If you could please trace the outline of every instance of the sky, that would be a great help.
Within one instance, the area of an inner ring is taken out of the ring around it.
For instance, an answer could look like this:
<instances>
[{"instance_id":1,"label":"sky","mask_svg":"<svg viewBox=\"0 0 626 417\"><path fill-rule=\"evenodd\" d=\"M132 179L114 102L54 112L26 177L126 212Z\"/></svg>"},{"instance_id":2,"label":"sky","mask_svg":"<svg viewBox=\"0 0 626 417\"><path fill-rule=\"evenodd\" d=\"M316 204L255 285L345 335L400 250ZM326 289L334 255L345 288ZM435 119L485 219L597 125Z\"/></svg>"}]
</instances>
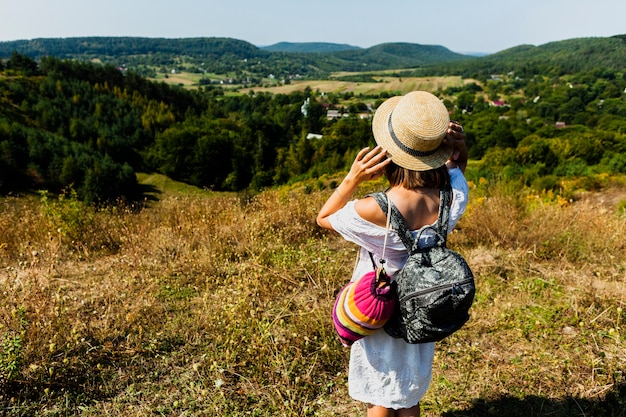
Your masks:
<instances>
[{"instance_id":1,"label":"sky","mask_svg":"<svg viewBox=\"0 0 626 417\"><path fill-rule=\"evenodd\" d=\"M555 41L584 37L603 37L626 34L626 0L536 0L514 1L490 0L430 0L308 0L46 0L0 0L0 41L42 38L60 38L90 36L129 36L171 38L204 37L227 37L246 41L258 46L266 46L281 42L327 42L352 45L365 48L386 42L405 42L426 45L440 45L459 53L477 52L492 53L523 44L540 45Z\"/></svg>"}]
</instances>

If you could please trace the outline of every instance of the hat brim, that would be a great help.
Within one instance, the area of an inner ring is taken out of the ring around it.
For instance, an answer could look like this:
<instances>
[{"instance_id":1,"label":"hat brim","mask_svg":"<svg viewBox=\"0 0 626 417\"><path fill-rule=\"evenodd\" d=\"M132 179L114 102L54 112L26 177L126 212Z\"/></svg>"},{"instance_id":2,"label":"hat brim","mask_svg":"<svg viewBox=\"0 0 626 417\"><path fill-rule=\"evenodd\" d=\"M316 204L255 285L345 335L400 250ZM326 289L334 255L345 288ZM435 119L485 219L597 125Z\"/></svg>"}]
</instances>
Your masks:
<instances>
[{"instance_id":1,"label":"hat brim","mask_svg":"<svg viewBox=\"0 0 626 417\"><path fill-rule=\"evenodd\" d=\"M449 159L453 152L452 146L442 143L433 154L425 156L418 156L410 155L401 149L395 142L391 136L388 125L389 117L403 96L396 96L388 99L379 106L374 115L372 126L373 133L376 143L388 152L392 161L397 165L404 168L416 171L425 171L438 168L445 164Z\"/></svg>"}]
</instances>

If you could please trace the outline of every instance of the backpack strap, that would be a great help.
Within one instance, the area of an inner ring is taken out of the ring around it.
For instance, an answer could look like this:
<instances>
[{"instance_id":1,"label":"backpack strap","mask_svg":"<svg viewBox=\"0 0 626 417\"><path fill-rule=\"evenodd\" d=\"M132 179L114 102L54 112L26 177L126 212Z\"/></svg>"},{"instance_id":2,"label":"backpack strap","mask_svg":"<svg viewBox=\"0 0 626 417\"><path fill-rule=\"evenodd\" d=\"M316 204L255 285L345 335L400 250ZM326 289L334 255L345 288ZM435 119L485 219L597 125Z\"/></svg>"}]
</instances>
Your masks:
<instances>
[{"instance_id":1,"label":"backpack strap","mask_svg":"<svg viewBox=\"0 0 626 417\"><path fill-rule=\"evenodd\" d=\"M446 186L440 190L440 204L437 223L437 232L440 237L440 246L445 247L446 245L449 221L450 209L451 204L452 200L452 191L450 186Z\"/></svg>"},{"instance_id":2,"label":"backpack strap","mask_svg":"<svg viewBox=\"0 0 626 417\"><path fill-rule=\"evenodd\" d=\"M446 243L452 192L450 186L440 189L440 205L438 215L437 224L435 230L439 238L437 240L436 245L445 247ZM417 239L414 239L412 234L404 218L395 205L389 200L391 207L391 224L397 232L404 245L410 253L413 249L419 249L417 243ZM385 192L380 192L369 194L378 204L385 214L388 212L387 198Z\"/></svg>"},{"instance_id":3,"label":"backpack strap","mask_svg":"<svg viewBox=\"0 0 626 417\"><path fill-rule=\"evenodd\" d=\"M391 218L390 220L391 224L398 234L403 243L410 252L414 245L414 239L405 220L395 205L389 200L391 208ZM389 209L385 192L382 191L368 195L374 198L384 213L388 213Z\"/></svg>"}]
</instances>

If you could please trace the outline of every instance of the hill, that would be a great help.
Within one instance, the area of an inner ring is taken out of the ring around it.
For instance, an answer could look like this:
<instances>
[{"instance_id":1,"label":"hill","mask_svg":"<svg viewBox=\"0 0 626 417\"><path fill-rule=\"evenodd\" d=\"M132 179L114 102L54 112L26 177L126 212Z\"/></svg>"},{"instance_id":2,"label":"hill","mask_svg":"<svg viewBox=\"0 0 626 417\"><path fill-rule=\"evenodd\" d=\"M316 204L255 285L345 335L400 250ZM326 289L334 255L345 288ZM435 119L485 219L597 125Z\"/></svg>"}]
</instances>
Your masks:
<instances>
[{"instance_id":1,"label":"hill","mask_svg":"<svg viewBox=\"0 0 626 417\"><path fill-rule=\"evenodd\" d=\"M280 42L275 44L267 46L261 46L260 49L271 52L284 52L307 53L322 53L335 52L347 50L358 50L363 48L346 44L342 44L319 42L306 42L302 43Z\"/></svg>"},{"instance_id":2,"label":"hill","mask_svg":"<svg viewBox=\"0 0 626 417\"><path fill-rule=\"evenodd\" d=\"M166 55L186 56L198 58L220 58L227 55L231 55L241 58L265 57L269 54L247 42L229 38L181 38L177 39L133 37L75 37L71 38L41 38L37 39L0 42L0 57L8 58L14 50L35 59L45 56L52 56L60 58L121 58L133 56L161 54Z\"/></svg>"},{"instance_id":3,"label":"hill","mask_svg":"<svg viewBox=\"0 0 626 417\"><path fill-rule=\"evenodd\" d=\"M502 51L484 58L483 64L494 66L516 63L528 65L536 65L540 64L558 66L563 66L564 61L568 63L567 67L573 72L582 71L594 68L608 68L623 69L626 62L626 35L605 38L580 38L548 43L537 47L525 45Z\"/></svg>"},{"instance_id":4,"label":"hill","mask_svg":"<svg viewBox=\"0 0 626 417\"><path fill-rule=\"evenodd\" d=\"M514 71L519 75L549 74L554 75L560 75L592 70L598 68L610 69L619 71L623 70L626 59L626 35L618 35L610 37L600 37L578 38L549 43L538 46L530 45L521 45L489 55L454 63L443 63L429 68L428 72L441 74L483 78L495 74L501 74Z\"/></svg>"},{"instance_id":5,"label":"hill","mask_svg":"<svg viewBox=\"0 0 626 417\"><path fill-rule=\"evenodd\" d=\"M122 37L84 37L72 38L41 39L0 42L0 58L9 58L14 51L36 60L48 56L64 59L93 60L132 69L146 76L147 70L165 66L193 72L221 74L235 72L264 76L271 73L278 77L296 75L311 78L325 78L330 72L343 71L380 70L419 67L470 58L439 46L400 43L380 45L365 49L335 44L314 43L308 44L294 44L282 43L266 48L259 48L245 41L227 38L189 38L177 39Z\"/></svg>"},{"instance_id":6,"label":"hill","mask_svg":"<svg viewBox=\"0 0 626 417\"><path fill-rule=\"evenodd\" d=\"M385 43L361 50L342 51L334 53L335 56L352 65L348 71L363 70L403 68L412 67L419 67L444 62L456 62L461 60L468 59L468 57L460 54L455 53L442 46L430 45L421 45L409 43Z\"/></svg>"},{"instance_id":7,"label":"hill","mask_svg":"<svg viewBox=\"0 0 626 417\"><path fill-rule=\"evenodd\" d=\"M626 35L617 35L610 37L578 38L538 45L521 45L489 55L461 54L453 52L443 46L408 43L386 43L366 48L343 44L316 42L297 43L283 42L261 48L242 40L214 37L169 39L165 38L109 37L46 38L0 42L0 58L6 59L16 52L37 59L48 55L63 59L93 60L131 69L144 76L155 76L157 71L169 72L173 69L200 74L243 74L259 79L271 74L278 79L295 78L324 79L334 72L403 70L410 75L461 75L467 78L485 78L493 74L516 71L522 74L534 74L547 73L555 75L585 71L600 67L615 70L622 70L626 61Z\"/></svg>"},{"instance_id":8,"label":"hill","mask_svg":"<svg viewBox=\"0 0 626 417\"><path fill-rule=\"evenodd\" d=\"M161 199L135 209L122 205L106 211L83 206L71 199L0 198L0 262L2 269L0 375L0 408L6 417L45 415L86 417L169 416L363 416L363 407L347 395L348 351L337 342L330 317L334 294L350 277L356 246L317 228L314 217L332 190L307 191L295 185L253 196L213 194L199 189L193 194L158 188ZM468 210L448 242L467 258L476 276L479 288L467 327L437 344L431 385L421 404L423 417L488 417L625 416L626 398L624 326L626 224L613 207L578 203L562 205L509 194L493 183L473 185ZM385 186L382 182L360 188L359 196Z\"/></svg>"}]
</instances>

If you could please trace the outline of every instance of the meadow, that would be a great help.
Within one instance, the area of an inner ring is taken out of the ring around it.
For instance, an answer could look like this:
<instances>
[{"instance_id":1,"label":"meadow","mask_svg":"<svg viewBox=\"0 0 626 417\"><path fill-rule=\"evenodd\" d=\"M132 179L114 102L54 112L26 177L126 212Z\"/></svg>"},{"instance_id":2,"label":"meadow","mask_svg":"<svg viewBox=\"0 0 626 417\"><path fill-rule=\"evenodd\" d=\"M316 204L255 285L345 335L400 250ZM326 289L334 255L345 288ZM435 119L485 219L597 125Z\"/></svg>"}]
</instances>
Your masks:
<instances>
[{"instance_id":1,"label":"meadow","mask_svg":"<svg viewBox=\"0 0 626 417\"><path fill-rule=\"evenodd\" d=\"M60 196L41 194L0 198L0 408L6 416L361 416L365 408L347 396L348 349L342 348L334 334L329 313L337 290L349 278L356 248L315 225L315 216L339 177L252 194L215 193L184 186L157 176L142 176L142 183L152 188L144 202L98 208L82 206L70 189ZM624 317L626 302L626 225L624 180L607 180L601 193L573 193L570 200L549 193L531 194L482 180L471 184L470 207L449 240L450 246L466 256L476 275L478 292L468 325L437 345L432 384L422 404L423 416L626 416L626 353ZM385 186L382 182L359 189L359 196Z\"/></svg>"},{"instance_id":2,"label":"meadow","mask_svg":"<svg viewBox=\"0 0 626 417\"><path fill-rule=\"evenodd\" d=\"M274 94L289 94L295 91L302 91L307 87L314 91L339 94L352 93L356 95L375 96L383 92L392 92L399 95L418 90L429 91L437 91L444 90L450 87L459 87L476 81L471 79L463 79L459 76L423 77L399 77L391 75L373 75L372 78L376 81L366 82L345 81L336 79L324 80L296 80L286 84L275 86L247 88L239 90L244 94L250 91L261 92L270 92ZM335 77L350 75L349 73L336 73Z\"/></svg>"},{"instance_id":3,"label":"meadow","mask_svg":"<svg viewBox=\"0 0 626 417\"><path fill-rule=\"evenodd\" d=\"M479 82L471 78L463 79L459 76L402 77L394 75L397 70L372 73L372 82L361 82L341 80L342 77L354 75L367 75L367 73L359 73L339 72L332 74L329 80L290 80L287 84L281 80L264 78L261 86L248 87L240 85L235 85L224 87L226 91L235 91L242 94L248 94L252 91L257 92L268 92L274 94L288 94L309 88L313 91L328 93L342 94L351 93L358 96L376 96L384 92L392 92L399 94L405 94L411 91L419 90L430 91L441 91L451 87L462 87L467 84ZM197 73L181 71L175 74L159 75L151 80L193 89L197 88L203 76ZM207 74L206 78L217 80L228 79L227 75Z\"/></svg>"}]
</instances>

